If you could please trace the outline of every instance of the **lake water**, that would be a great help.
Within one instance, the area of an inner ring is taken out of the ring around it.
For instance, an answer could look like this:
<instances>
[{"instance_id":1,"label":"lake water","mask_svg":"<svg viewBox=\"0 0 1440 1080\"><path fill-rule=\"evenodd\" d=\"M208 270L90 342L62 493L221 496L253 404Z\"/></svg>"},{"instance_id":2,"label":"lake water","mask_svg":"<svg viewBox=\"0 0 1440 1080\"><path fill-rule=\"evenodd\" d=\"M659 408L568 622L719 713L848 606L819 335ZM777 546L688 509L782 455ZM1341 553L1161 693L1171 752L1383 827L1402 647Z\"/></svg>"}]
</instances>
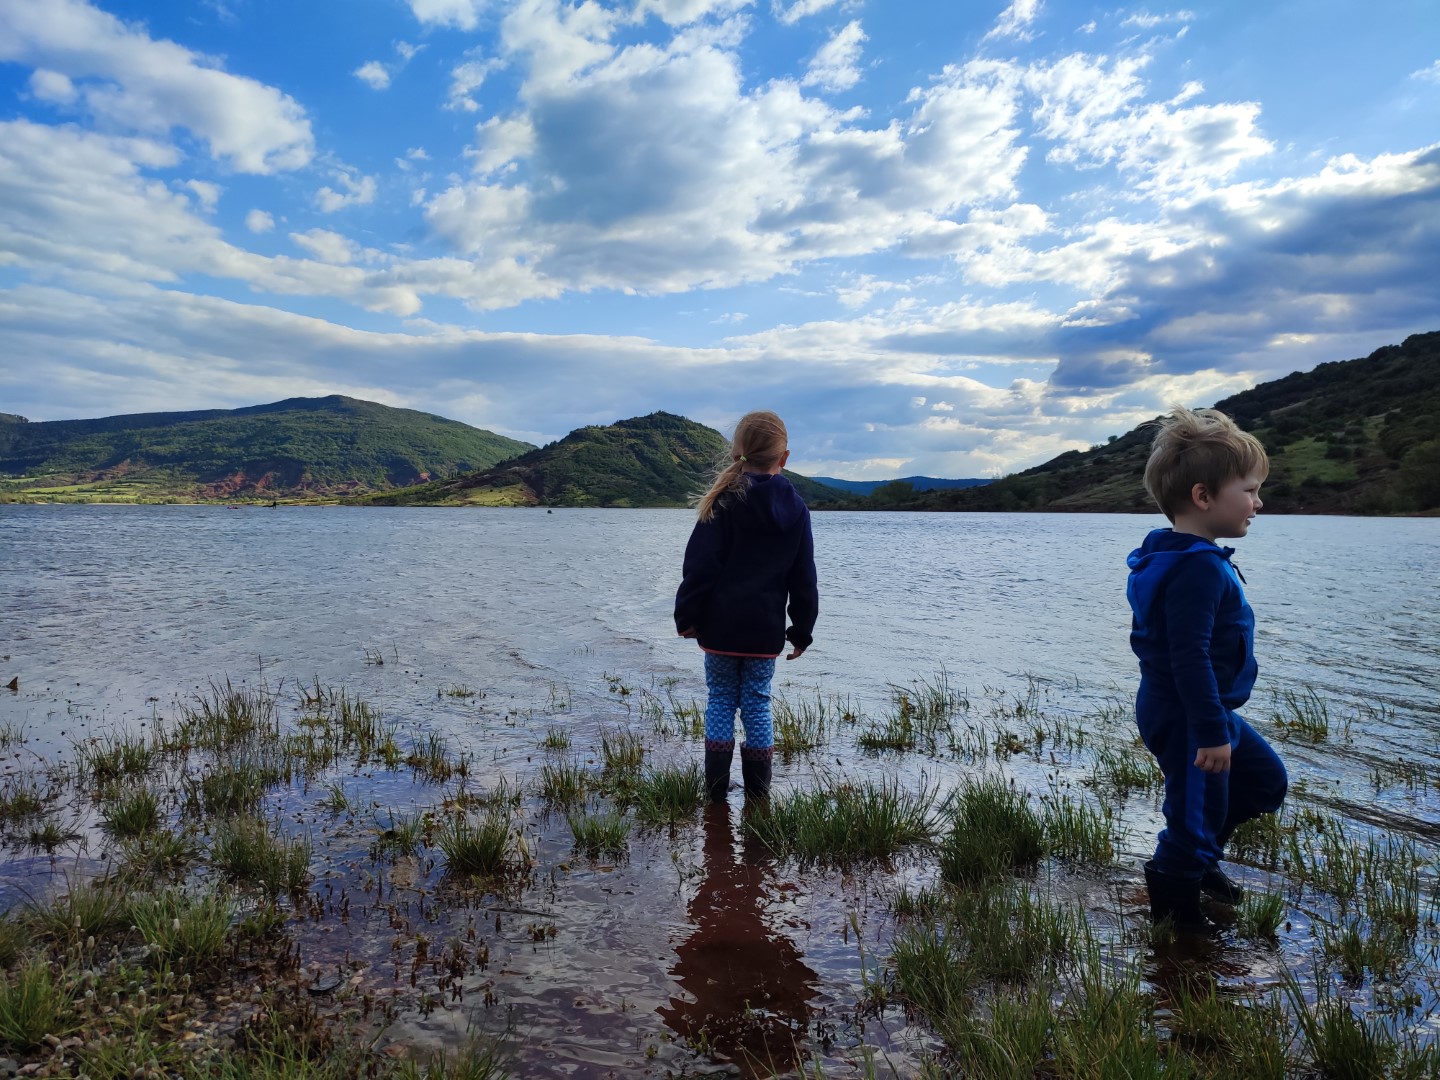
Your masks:
<instances>
[{"instance_id":1,"label":"lake water","mask_svg":"<svg viewBox=\"0 0 1440 1080\"><path fill-rule=\"evenodd\" d=\"M700 651L674 635L670 609L692 516L684 511L0 506L0 684L17 676L20 690L0 693L0 723L26 729L25 755L65 755L71 739L110 725L136 725L218 679L282 689L311 681L346 686L399 722L444 734L490 768L526 779L539 768L538 739L553 725L573 727L583 748L601 726L634 718L617 685L704 700ZM847 695L862 711L883 711L892 686L946 672L951 685L978 694L1042 684L1055 707L1080 713L1099 702L1133 695L1136 666L1128 647L1125 557L1159 516L828 513L813 518L822 603L813 649L778 672L785 692ZM1261 677L1248 714L1265 722L1283 691L1312 688L1328 700L1336 727L1354 718L1345 739L1283 745L1290 771L1344 815L1433 843L1438 800L1427 785L1372 788L1371 770L1403 760L1440 779L1440 520L1261 517L1236 553L1257 618ZM567 861L568 834L536 820L540 867L570 873L568 892L550 898L561 944L544 951L518 940L491 944L515 978L498 994L534 1039L533 1075L638 1075L649 1059L635 1056L661 1023L683 1032L675 1004L690 989L685 951L696 938L696 899L729 850L710 826L678 855L637 839L632 864L581 871ZM748 882L766 940L791 950L806 982L791 1011L834 1017L852 1000L862 964L845 929L850 911L883 905L864 882L785 878ZM856 752L852 738L825 750L841 770L870 775L952 775L945 763L905 764ZM1158 817L1152 803L1129 815L1116 882L1135 877ZM55 861L13 854L4 876L28 891L55 869ZM403 1024L407 1039L444 1044L458 1020L440 1013ZM808 760L777 764L777 787L804 783L823 767ZM387 949L352 927L344 947L383 966ZM607 1044L617 1023L633 1046ZM0 881L0 908L18 896ZM484 697L446 696L460 685ZM334 841L364 848L360 833ZM696 753L683 739L671 756Z\"/></svg>"}]
</instances>

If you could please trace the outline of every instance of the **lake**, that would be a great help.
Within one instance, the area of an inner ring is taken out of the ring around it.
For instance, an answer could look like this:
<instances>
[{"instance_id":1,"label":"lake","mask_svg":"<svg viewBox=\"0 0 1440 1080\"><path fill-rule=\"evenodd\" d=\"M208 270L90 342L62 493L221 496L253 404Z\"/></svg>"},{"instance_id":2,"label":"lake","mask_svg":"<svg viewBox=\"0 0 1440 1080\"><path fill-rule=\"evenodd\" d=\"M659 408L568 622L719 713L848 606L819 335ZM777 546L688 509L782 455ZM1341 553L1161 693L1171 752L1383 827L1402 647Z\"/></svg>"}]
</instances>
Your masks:
<instances>
[{"instance_id":1,"label":"lake","mask_svg":"<svg viewBox=\"0 0 1440 1080\"><path fill-rule=\"evenodd\" d=\"M302 685L344 686L406 729L443 735L488 773L531 783L544 759L539 742L556 727L571 732L583 760L607 726L637 725L665 701L704 699L700 651L674 635L670 608L693 515L682 511L26 506L0 506L0 682L18 677L18 692L0 692L0 722L27 736L6 767L69 753L72 740L115 726L139 728L220 679L294 698ZM792 699L831 694L866 716L885 712L894 686L939 678L977 700L1037 695L1049 710L1076 716L1132 697L1137 670L1128 646L1125 557L1159 516L820 513L813 517L822 609L812 650L777 671L777 687ZM1279 748L1304 792L1327 811L1428 844L1440 839L1440 519L1263 517L1235 555L1257 615L1260 680L1247 713L1262 726L1287 712L1286 693L1323 699L1334 732L1325 740L1286 739ZM584 868L569 856L569 833L531 799L527 832L552 887L544 908L556 929L553 945L495 933L491 948L511 977L486 976L508 1024L526 1032L533 1075L628 1075L683 1060L656 1032L685 1033L674 1003L694 996L681 953L700 919L693 906L716 859L698 828L667 842L637 837L628 863ZM904 1024L851 1015L863 967L845 925L856 910L883 925L883 881L816 875L784 868L756 883L757 925L808 974L787 1022L838 1025L845 1039L904 1056L926 1040ZM862 753L838 734L822 756L776 762L777 792L831 773L952 784L962 764ZM89 809L70 808L80 841L59 860L12 846L0 906L47 887L62 867L95 863L103 846ZM1126 896L1159 818L1153 799L1139 799L1120 814L1117 866L1090 886ZM467 1024L497 1027L467 1012L401 1011L396 1031L417 1045L445 1045ZM423 805L423 786L392 777L349 773L376 805ZM368 842L364 819L326 827L325 874ZM328 944L383 967L390 942L350 924ZM1056 767L1036 750L1006 767L1034 786L1052 782ZM699 753L693 738L665 738L656 755L682 761ZM1421 783L1380 782L1398 759L1413 764ZM279 793L271 810L295 810L305 793Z\"/></svg>"}]
</instances>

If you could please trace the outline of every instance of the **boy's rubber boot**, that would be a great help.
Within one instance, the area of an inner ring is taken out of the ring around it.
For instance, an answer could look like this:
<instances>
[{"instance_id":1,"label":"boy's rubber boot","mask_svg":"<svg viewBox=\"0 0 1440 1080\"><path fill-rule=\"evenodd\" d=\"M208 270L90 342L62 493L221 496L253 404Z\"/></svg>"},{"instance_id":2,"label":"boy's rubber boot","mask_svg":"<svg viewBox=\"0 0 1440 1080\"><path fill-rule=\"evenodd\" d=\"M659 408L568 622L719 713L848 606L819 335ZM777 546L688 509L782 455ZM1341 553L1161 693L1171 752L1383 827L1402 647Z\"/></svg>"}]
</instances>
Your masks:
<instances>
[{"instance_id":1,"label":"boy's rubber boot","mask_svg":"<svg viewBox=\"0 0 1440 1080\"><path fill-rule=\"evenodd\" d=\"M706 749L704 760L705 788L710 802L718 802L726 800L728 791L733 755L733 750L719 751Z\"/></svg>"},{"instance_id":2,"label":"boy's rubber boot","mask_svg":"<svg viewBox=\"0 0 1440 1080\"><path fill-rule=\"evenodd\" d=\"M1146 862L1144 870L1153 921L1157 923L1169 919L1177 932L1189 934L1208 934L1219 928L1205 915L1200 906L1200 879L1184 879L1161 873L1154 868L1153 862Z\"/></svg>"},{"instance_id":3,"label":"boy's rubber boot","mask_svg":"<svg viewBox=\"0 0 1440 1080\"><path fill-rule=\"evenodd\" d=\"M1243 899L1244 891L1242 887L1234 883L1221 869L1217 863L1208 867L1200 879L1200 889L1208 895L1218 900L1231 905L1237 904Z\"/></svg>"},{"instance_id":4,"label":"boy's rubber boot","mask_svg":"<svg viewBox=\"0 0 1440 1080\"><path fill-rule=\"evenodd\" d=\"M746 799L767 799L770 792L772 773L772 762L769 758L752 760L742 756L742 773Z\"/></svg>"}]
</instances>

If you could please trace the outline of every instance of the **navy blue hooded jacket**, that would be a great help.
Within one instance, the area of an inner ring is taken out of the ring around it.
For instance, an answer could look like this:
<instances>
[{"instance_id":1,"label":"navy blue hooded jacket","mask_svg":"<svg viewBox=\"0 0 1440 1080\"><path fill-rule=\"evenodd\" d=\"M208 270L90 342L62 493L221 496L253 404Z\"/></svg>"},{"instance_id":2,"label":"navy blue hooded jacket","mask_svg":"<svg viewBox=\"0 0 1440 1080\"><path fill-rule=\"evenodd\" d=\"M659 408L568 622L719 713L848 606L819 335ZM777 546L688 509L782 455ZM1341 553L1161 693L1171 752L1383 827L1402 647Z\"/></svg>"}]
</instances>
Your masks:
<instances>
[{"instance_id":1,"label":"navy blue hooded jacket","mask_svg":"<svg viewBox=\"0 0 1440 1080\"><path fill-rule=\"evenodd\" d=\"M1140 548L1129 554L1127 594L1133 613L1131 645L1140 662L1141 680L1136 716L1142 725L1169 720L1188 723L1198 748L1218 746L1231 740L1229 713L1247 702L1258 673L1253 651L1255 621L1238 573L1230 561L1234 549L1220 547L1200 537L1167 529L1150 531Z\"/></svg>"},{"instance_id":2,"label":"navy blue hooded jacket","mask_svg":"<svg viewBox=\"0 0 1440 1080\"><path fill-rule=\"evenodd\" d=\"M722 494L710 522L697 522L685 551L682 581L675 600L675 623L678 631L696 630L700 646L710 652L771 658L782 652L787 639L800 648L809 647L818 611L818 591L809 511L799 494L783 475L748 473L745 491ZM786 631L787 598L791 628Z\"/></svg>"}]
</instances>

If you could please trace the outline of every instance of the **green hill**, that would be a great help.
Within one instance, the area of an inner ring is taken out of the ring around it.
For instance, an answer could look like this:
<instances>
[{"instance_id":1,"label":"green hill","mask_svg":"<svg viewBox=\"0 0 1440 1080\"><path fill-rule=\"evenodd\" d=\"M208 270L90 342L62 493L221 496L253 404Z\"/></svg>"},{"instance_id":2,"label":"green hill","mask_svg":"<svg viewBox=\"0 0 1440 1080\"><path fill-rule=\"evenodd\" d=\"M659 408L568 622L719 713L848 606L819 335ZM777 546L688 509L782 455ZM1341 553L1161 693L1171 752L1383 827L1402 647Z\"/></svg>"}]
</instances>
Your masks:
<instances>
[{"instance_id":1,"label":"green hill","mask_svg":"<svg viewBox=\"0 0 1440 1080\"><path fill-rule=\"evenodd\" d=\"M169 501L313 499L387 489L491 465L532 447L525 443L430 414L335 395L319 398L297 398L240 409L122 415L98 419L34 422L0 413L0 501Z\"/></svg>"},{"instance_id":2,"label":"green hill","mask_svg":"<svg viewBox=\"0 0 1440 1080\"><path fill-rule=\"evenodd\" d=\"M727 444L719 432L672 413L658 412L609 425L581 427L556 442L480 472L394 491L345 500L354 505L466 505L596 507L682 507L706 485L716 462L726 454ZM838 494L795 474L786 474L807 500Z\"/></svg>"},{"instance_id":3,"label":"green hill","mask_svg":"<svg viewBox=\"0 0 1440 1080\"><path fill-rule=\"evenodd\" d=\"M1323 364L1310 371L1286 376L1217 402L1215 406L1261 439L1271 457L1271 473L1262 493L1266 513L1373 514L1433 512L1440 508L1440 331L1410 336L1401 345L1384 347L1364 358ZM1069 451L1041 465L976 488L955 491L899 492L897 497L857 500L855 508L987 511L1078 511L1151 512L1155 508L1143 489L1142 474L1154 430L1147 424L1086 451Z\"/></svg>"}]
</instances>

